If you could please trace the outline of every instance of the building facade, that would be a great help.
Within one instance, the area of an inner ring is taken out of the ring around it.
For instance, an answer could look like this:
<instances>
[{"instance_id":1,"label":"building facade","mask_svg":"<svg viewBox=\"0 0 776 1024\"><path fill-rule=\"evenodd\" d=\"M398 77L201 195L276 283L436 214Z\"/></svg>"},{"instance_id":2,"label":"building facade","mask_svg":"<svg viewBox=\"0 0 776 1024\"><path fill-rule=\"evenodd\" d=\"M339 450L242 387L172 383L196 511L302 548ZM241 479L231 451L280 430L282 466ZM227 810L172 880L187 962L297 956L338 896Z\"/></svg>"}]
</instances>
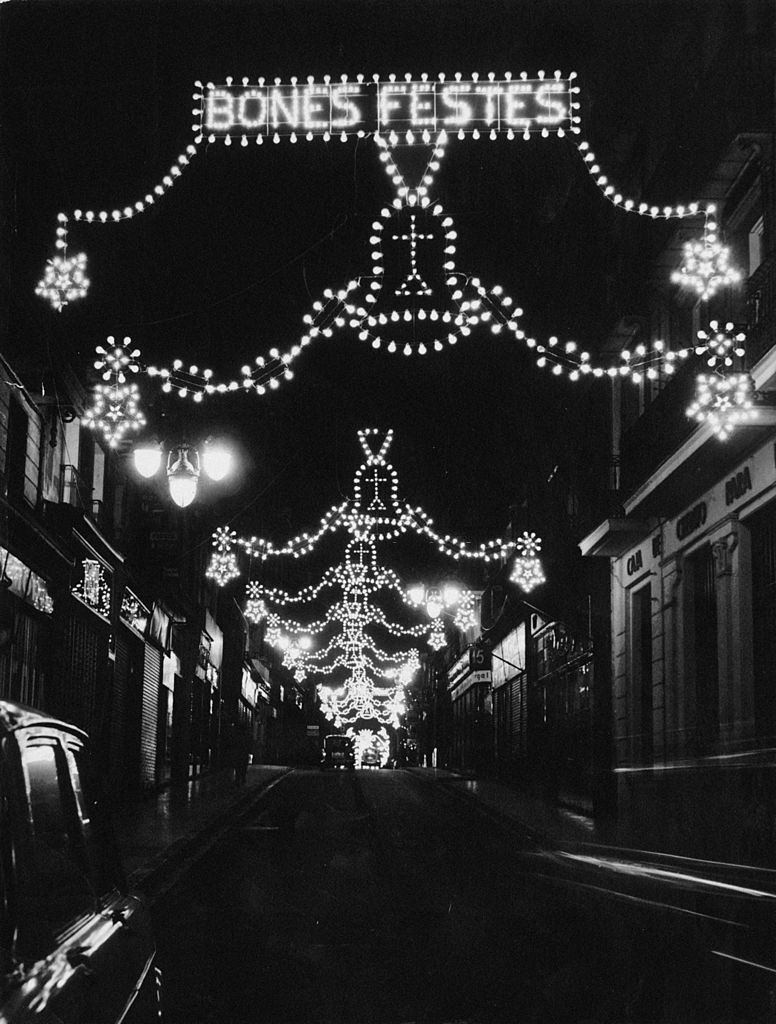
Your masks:
<instances>
[{"instance_id":1,"label":"building facade","mask_svg":"<svg viewBox=\"0 0 776 1024\"><path fill-rule=\"evenodd\" d=\"M705 137L693 160L683 165L668 146L648 185L656 189L695 187L700 201L715 204L719 233L742 280L709 299L693 297L671 283L671 273L681 261L681 244L691 235L684 228L670 236L645 272L651 285L637 316L630 318L630 343L649 345L658 337L672 349L693 349L712 320L746 336L740 370L750 376L756 394L754 419L738 424L727 440L720 440L708 422L700 424L687 416L699 373L708 372L706 358L692 358L670 379L660 372L634 389L616 382L612 389L612 477L620 502L579 544L584 556L609 559L611 595L612 704L618 827L624 839L697 856L770 864L776 851L776 807L770 782L774 753L776 692L776 562L776 292L773 63L774 16L762 8L756 40L752 34L754 9L747 9L725 38L725 66L738 61L721 120L710 132L702 110L684 124L686 140ZM699 90L712 87L720 69L711 58L699 78Z\"/></svg>"}]
</instances>

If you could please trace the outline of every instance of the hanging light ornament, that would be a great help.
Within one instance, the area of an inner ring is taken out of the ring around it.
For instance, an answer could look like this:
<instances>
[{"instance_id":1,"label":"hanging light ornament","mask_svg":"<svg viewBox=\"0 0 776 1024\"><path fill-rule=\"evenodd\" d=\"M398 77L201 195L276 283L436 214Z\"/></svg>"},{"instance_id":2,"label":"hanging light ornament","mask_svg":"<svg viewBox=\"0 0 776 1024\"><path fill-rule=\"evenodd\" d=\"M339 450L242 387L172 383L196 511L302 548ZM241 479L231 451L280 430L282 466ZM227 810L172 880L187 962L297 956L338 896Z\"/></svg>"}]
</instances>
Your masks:
<instances>
[{"instance_id":1,"label":"hanging light ornament","mask_svg":"<svg viewBox=\"0 0 776 1024\"><path fill-rule=\"evenodd\" d=\"M428 637L428 644L434 650L440 650L445 647L447 642L445 632L444 623L441 618L436 618L432 623Z\"/></svg>"},{"instance_id":2,"label":"hanging light ornament","mask_svg":"<svg viewBox=\"0 0 776 1024\"><path fill-rule=\"evenodd\" d=\"M35 288L36 294L46 299L58 313L72 301L82 298L86 295L90 282L86 277L87 255L83 252L70 257L57 255L47 261L44 276Z\"/></svg>"},{"instance_id":3,"label":"hanging light ornament","mask_svg":"<svg viewBox=\"0 0 776 1024\"><path fill-rule=\"evenodd\" d=\"M248 620L255 624L260 622L267 617L268 609L261 595L260 585L256 582L251 582L246 589L246 598L245 615Z\"/></svg>"},{"instance_id":4,"label":"hanging light ornament","mask_svg":"<svg viewBox=\"0 0 776 1024\"><path fill-rule=\"evenodd\" d=\"M206 576L215 580L218 586L224 586L240 575L235 555L232 548L236 539L236 533L226 527L220 527L215 532L213 540L214 551L211 556L210 563L206 571Z\"/></svg>"},{"instance_id":5,"label":"hanging light ornament","mask_svg":"<svg viewBox=\"0 0 776 1024\"><path fill-rule=\"evenodd\" d=\"M546 581L538 554L541 548L541 539L534 533L524 532L516 543L517 554L511 575L509 579L527 593Z\"/></svg>"},{"instance_id":6,"label":"hanging light ornament","mask_svg":"<svg viewBox=\"0 0 776 1024\"><path fill-rule=\"evenodd\" d=\"M696 347L695 351L697 355L707 355L707 365L713 368L720 364L729 367L733 367L733 355L741 358L746 354L742 344L746 339L746 335L742 332L732 335L735 325L731 322L727 323L722 331L717 320L711 320L709 326L713 333L709 334L704 330L698 330L697 336L701 344Z\"/></svg>"},{"instance_id":7,"label":"hanging light ornament","mask_svg":"<svg viewBox=\"0 0 776 1024\"><path fill-rule=\"evenodd\" d=\"M704 225L703 237L699 240L692 240L685 242L683 250L683 261L679 269L673 272L672 281L697 293L703 301L708 301L722 287L738 283L741 278L740 272L730 264L730 249L719 241L716 222L708 219ZM708 209L713 213L713 206Z\"/></svg>"},{"instance_id":8,"label":"hanging light ornament","mask_svg":"<svg viewBox=\"0 0 776 1024\"><path fill-rule=\"evenodd\" d=\"M128 382L126 373L138 373L139 367L136 361L140 353L139 348L128 352L121 346L114 347L109 351L102 346L97 346L96 351L99 357L94 363L95 368L102 371L103 382L96 385L93 390L92 406L84 414L84 424L94 430L99 430L111 448L116 448L128 433L137 431L147 422L139 407L139 392L136 382ZM110 335L107 339L109 345L114 346L114 338ZM130 343L132 339L125 337L124 345Z\"/></svg>"},{"instance_id":9,"label":"hanging light ornament","mask_svg":"<svg viewBox=\"0 0 776 1024\"><path fill-rule=\"evenodd\" d=\"M687 415L699 423L708 422L717 437L721 440L726 440L740 423L749 421L757 416L757 411L753 405L753 382L747 373L725 375L717 373L699 375L697 379L695 400L686 410Z\"/></svg>"},{"instance_id":10,"label":"hanging light ornament","mask_svg":"<svg viewBox=\"0 0 776 1024\"><path fill-rule=\"evenodd\" d=\"M60 312L65 305L86 295L90 282L86 277L87 257L83 251L69 258L67 254L68 216L62 212L58 216L55 246L61 253L48 260L43 277L36 287L36 294L46 299L56 311Z\"/></svg>"},{"instance_id":11,"label":"hanging light ornament","mask_svg":"<svg viewBox=\"0 0 776 1024\"><path fill-rule=\"evenodd\" d=\"M686 410L686 415L700 423L708 422L719 439L726 440L740 423L746 422L756 417L757 411L754 405L754 386L750 376L745 372L731 373L725 372L733 367L736 358L740 359L745 356L744 342L747 336L742 332L733 335L735 325L728 321L722 330L718 321L712 320L709 325L711 333L702 330L698 331L699 345L694 349L697 355L706 357L706 363L715 372L697 375L694 401Z\"/></svg>"}]
</instances>

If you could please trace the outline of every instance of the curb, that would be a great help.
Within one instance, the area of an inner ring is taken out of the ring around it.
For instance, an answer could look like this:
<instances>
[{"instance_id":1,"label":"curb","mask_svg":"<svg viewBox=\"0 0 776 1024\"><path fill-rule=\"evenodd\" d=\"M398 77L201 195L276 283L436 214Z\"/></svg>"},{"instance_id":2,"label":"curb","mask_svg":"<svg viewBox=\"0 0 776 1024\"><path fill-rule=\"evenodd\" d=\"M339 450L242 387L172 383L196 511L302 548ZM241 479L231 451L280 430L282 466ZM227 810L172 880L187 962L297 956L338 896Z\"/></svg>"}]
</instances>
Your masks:
<instances>
[{"instance_id":1,"label":"curb","mask_svg":"<svg viewBox=\"0 0 776 1024\"><path fill-rule=\"evenodd\" d=\"M202 827L191 829L155 855L148 863L132 872L126 880L129 891L139 893L147 906L151 907L175 885L183 873L205 854L234 823L251 812L255 804L283 779L294 771L294 767L287 767L272 777L257 785L216 815Z\"/></svg>"}]
</instances>

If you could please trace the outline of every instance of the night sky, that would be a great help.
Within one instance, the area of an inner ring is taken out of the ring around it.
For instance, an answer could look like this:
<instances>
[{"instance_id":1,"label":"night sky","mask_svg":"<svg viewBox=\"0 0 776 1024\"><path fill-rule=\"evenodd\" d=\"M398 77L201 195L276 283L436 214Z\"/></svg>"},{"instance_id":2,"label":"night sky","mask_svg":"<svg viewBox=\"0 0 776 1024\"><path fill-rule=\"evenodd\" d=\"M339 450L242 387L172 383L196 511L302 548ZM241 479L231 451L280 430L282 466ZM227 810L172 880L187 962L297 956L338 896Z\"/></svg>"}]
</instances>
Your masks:
<instances>
[{"instance_id":1,"label":"night sky","mask_svg":"<svg viewBox=\"0 0 776 1024\"><path fill-rule=\"evenodd\" d=\"M147 213L117 225L71 224L70 251L88 253L91 288L88 297L57 314L33 292L52 249L58 211L123 207L151 190L191 139L193 82L247 76L258 78L420 73L578 71L584 132L615 181L632 180L644 141L665 129L665 114L652 103L650 85L667 73L692 85L692 61L668 60L663 39L696 16L696 4L635 2L395 2L290 0L281 4L6 3L0 7L0 79L3 83L2 228L3 345L34 389L37 369L66 356L88 384L94 348L109 335L130 336L149 364L176 357L231 374L276 344L283 350L299 338L313 299L371 267L370 224L393 195L371 140L206 148L173 189ZM516 524L543 531L536 517L545 483L558 465L590 502L600 501L606 485L587 450L605 445L605 384L581 387L544 375L514 338L476 331L453 349L421 358L374 352L351 331L310 346L295 364L296 378L265 399L243 394L195 405L161 394L155 382L140 378L149 425L160 435L225 433L241 452L241 474L227 501L237 530L281 539L314 526L324 511L347 495L360 458L356 429L394 426L393 458L407 499L426 508L441 530L479 541L504 532L512 506L528 506ZM597 350L617 317L633 312L632 304L619 308L610 283L617 251L646 254L666 235L613 209L598 193L568 140L452 141L432 193L457 223L459 266L490 284L501 283L525 311L526 325L539 336L555 333ZM622 290L638 302L636 263Z\"/></svg>"}]
</instances>

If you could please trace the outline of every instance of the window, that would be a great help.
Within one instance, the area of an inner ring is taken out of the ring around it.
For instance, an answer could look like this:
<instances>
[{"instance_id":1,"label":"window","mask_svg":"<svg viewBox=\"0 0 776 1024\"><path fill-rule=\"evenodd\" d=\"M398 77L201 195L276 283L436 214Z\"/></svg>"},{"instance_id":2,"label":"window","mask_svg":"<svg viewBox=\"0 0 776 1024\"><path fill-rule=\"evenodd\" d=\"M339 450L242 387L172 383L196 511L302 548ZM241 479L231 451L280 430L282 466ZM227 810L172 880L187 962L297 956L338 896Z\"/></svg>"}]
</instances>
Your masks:
<instances>
[{"instance_id":1,"label":"window","mask_svg":"<svg viewBox=\"0 0 776 1024\"><path fill-rule=\"evenodd\" d=\"M758 220L750 227L748 235L748 273L750 277L761 264L763 256L764 219L761 215Z\"/></svg>"}]
</instances>

